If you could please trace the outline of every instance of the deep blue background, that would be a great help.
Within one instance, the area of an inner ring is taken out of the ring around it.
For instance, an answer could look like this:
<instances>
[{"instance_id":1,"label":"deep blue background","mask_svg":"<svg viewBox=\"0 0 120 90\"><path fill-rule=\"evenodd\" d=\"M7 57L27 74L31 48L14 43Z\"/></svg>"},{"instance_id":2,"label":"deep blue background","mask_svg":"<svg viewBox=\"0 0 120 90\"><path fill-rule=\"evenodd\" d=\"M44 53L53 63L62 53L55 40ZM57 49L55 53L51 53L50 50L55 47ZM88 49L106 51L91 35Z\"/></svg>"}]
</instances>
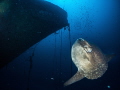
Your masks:
<instances>
[{"instance_id":1,"label":"deep blue background","mask_svg":"<svg viewBox=\"0 0 120 90\"><path fill-rule=\"evenodd\" d=\"M62 8L67 11L68 15L68 20L70 24L70 30L69 32L68 27L62 29L57 31L57 32L52 34L29 49L5 67L0 70L0 90L27 90L28 86L30 90L91 90L120 90L120 69L119 71L120 65L120 1L118 0L46 0L61 7ZM73 84L67 87L62 87L63 83L69 79L70 77L76 73L77 69L73 63L71 59L71 47L77 38L83 38L93 43L99 47L105 53L113 53L117 54L117 56L109 62L108 69L104 75L100 78L95 80L89 80L85 78L80 81ZM110 88L107 87L110 86Z\"/></svg>"}]
</instances>

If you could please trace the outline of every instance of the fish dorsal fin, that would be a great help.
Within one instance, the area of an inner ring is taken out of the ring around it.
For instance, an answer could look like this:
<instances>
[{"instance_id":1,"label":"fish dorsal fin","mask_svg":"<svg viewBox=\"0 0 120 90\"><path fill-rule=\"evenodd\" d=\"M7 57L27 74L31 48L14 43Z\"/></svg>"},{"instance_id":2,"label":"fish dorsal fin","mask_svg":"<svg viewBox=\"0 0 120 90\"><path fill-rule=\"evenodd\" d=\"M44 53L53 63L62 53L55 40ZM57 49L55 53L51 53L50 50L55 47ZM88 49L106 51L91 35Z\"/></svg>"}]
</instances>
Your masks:
<instances>
[{"instance_id":1,"label":"fish dorsal fin","mask_svg":"<svg viewBox=\"0 0 120 90\"><path fill-rule=\"evenodd\" d=\"M84 75L79 71L77 71L77 73L67 81L64 83L64 86L67 86L80 80L84 78Z\"/></svg>"},{"instance_id":2,"label":"fish dorsal fin","mask_svg":"<svg viewBox=\"0 0 120 90\"><path fill-rule=\"evenodd\" d=\"M110 54L106 55L106 59L108 63L112 58L116 56L116 54Z\"/></svg>"}]
</instances>

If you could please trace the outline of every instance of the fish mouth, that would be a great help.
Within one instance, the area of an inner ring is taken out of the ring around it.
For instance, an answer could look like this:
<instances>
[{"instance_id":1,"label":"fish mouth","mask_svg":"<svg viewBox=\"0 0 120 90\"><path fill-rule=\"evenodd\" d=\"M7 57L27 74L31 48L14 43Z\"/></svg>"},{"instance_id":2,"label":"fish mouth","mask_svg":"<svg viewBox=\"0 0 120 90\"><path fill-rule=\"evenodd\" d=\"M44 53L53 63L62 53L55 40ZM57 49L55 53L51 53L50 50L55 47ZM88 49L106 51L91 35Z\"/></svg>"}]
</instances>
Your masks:
<instances>
[{"instance_id":1,"label":"fish mouth","mask_svg":"<svg viewBox=\"0 0 120 90\"><path fill-rule=\"evenodd\" d=\"M84 39L80 38L76 40L78 41L77 42L81 45L83 46L87 44L85 43L87 43Z\"/></svg>"},{"instance_id":2,"label":"fish mouth","mask_svg":"<svg viewBox=\"0 0 120 90\"><path fill-rule=\"evenodd\" d=\"M77 40L84 41L86 41L84 39L80 38Z\"/></svg>"}]
</instances>

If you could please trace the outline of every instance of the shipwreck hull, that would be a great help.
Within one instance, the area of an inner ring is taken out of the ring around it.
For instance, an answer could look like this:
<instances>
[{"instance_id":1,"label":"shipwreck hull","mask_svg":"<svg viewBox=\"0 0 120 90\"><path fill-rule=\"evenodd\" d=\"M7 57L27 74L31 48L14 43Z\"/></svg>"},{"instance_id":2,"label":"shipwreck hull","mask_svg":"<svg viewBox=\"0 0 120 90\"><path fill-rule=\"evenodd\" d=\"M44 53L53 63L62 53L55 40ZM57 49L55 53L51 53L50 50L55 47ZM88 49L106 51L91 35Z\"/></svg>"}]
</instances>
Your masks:
<instances>
[{"instance_id":1,"label":"shipwreck hull","mask_svg":"<svg viewBox=\"0 0 120 90\"><path fill-rule=\"evenodd\" d=\"M55 32L63 27L68 26L67 15L67 14L64 10L53 4L45 1L29 1L20 0L22 1L16 0L10 0L12 1L6 0L2 0L0 3L5 3L4 5L8 4L7 5L7 8L4 8L5 6L2 8L5 9L5 12L0 13L0 68L1 68L10 62L21 54L30 47L46 37L51 34Z\"/></svg>"}]
</instances>

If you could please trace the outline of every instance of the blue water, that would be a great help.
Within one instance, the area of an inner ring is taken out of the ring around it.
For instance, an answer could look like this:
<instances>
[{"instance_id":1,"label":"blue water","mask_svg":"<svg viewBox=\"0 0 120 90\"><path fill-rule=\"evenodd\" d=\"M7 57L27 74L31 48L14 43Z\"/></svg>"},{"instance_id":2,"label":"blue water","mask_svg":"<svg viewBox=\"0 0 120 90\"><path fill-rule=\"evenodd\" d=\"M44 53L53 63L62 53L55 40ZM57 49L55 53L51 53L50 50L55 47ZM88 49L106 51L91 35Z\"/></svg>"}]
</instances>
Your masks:
<instances>
[{"instance_id":1,"label":"blue water","mask_svg":"<svg viewBox=\"0 0 120 90\"><path fill-rule=\"evenodd\" d=\"M7 67L3 67L0 71L0 90L120 90L120 85L119 87L120 81L120 69L119 71L120 65L120 1L118 0L45 0L57 5L63 9L68 13L68 21L70 25L70 32L68 27L60 29L57 32L50 35L30 48L12 62L7 65ZM107 54L110 53L115 53L116 55L109 63L108 65L108 69L104 75L100 78L95 80L89 80L85 78L80 81L73 84L69 86L65 87L62 86L64 82L68 80L70 77L74 75L77 70L71 59L71 47L77 38L83 38L90 42L91 42L98 46L103 52Z\"/></svg>"}]
</instances>

